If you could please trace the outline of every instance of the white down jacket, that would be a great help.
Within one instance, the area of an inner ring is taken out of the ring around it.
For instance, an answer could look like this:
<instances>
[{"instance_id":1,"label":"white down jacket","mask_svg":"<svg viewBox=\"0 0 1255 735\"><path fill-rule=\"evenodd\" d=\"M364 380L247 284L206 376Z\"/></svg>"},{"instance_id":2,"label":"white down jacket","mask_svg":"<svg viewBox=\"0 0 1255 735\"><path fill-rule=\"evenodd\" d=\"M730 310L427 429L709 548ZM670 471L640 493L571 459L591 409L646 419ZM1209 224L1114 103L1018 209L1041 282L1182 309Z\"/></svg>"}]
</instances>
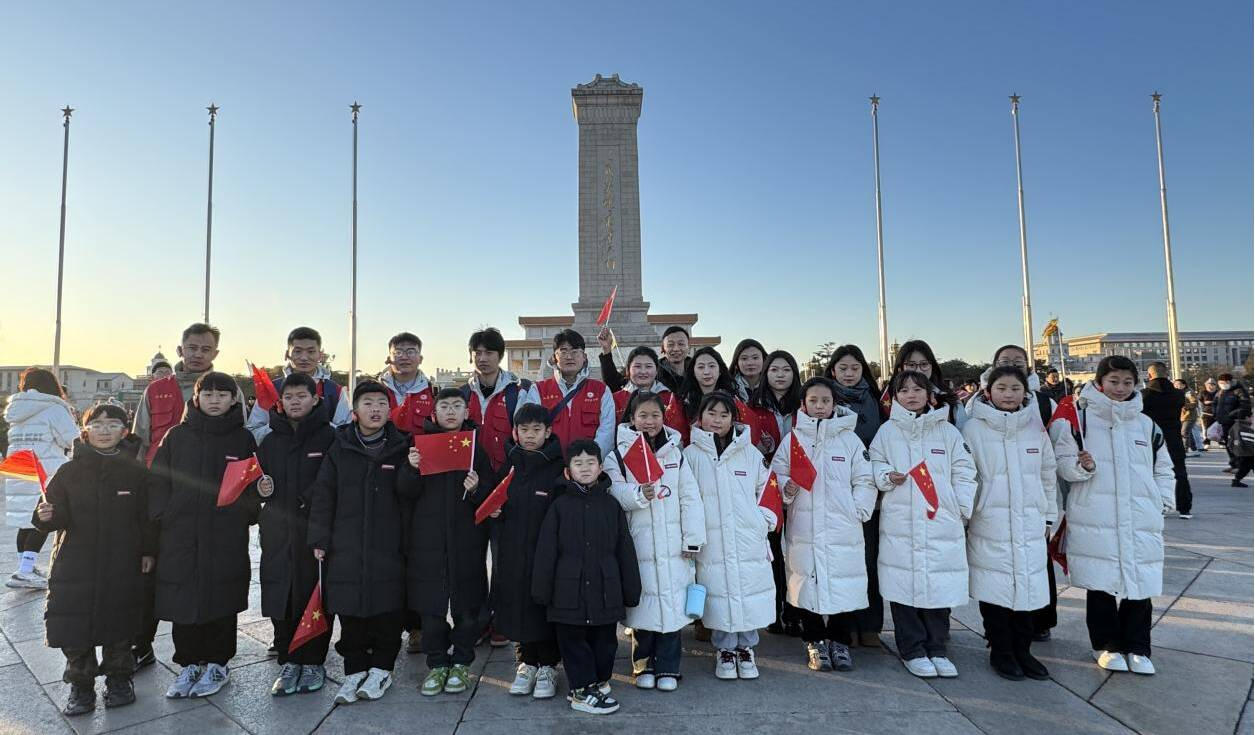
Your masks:
<instances>
[{"instance_id":1,"label":"white down jacket","mask_svg":"<svg viewBox=\"0 0 1255 735\"><path fill-rule=\"evenodd\" d=\"M67 460L67 455L79 433L70 406L60 397L49 395L32 389L11 395L5 410L5 420L9 425L8 436L8 454L23 450L31 450L36 454L50 481L55 473ZM41 494L38 482L8 478L4 485L6 500L6 524L11 527L27 528L32 526L32 514Z\"/></svg>"},{"instance_id":2,"label":"white down jacket","mask_svg":"<svg viewBox=\"0 0 1255 735\"><path fill-rule=\"evenodd\" d=\"M1041 427L1035 397L1017 412L998 410L981 396L969 404L970 418L961 432L975 460L977 471L977 489L967 537L970 593L972 598L1016 611L1033 611L1049 604L1045 525L1057 517L1055 460L1050 438Z\"/></svg>"},{"instance_id":3,"label":"white down jacket","mask_svg":"<svg viewBox=\"0 0 1255 735\"><path fill-rule=\"evenodd\" d=\"M783 488L791 478L791 445L798 441L816 469L816 483L810 492L802 488L791 498L784 496L789 507L783 542L787 585L786 598L790 604L820 614L834 614L868 607L867 580L862 523L872 516L877 496L867 451L854 431L859 415L838 405L832 419L817 420L799 410L792 430L775 453L771 466Z\"/></svg>"},{"instance_id":4,"label":"white down jacket","mask_svg":"<svg viewBox=\"0 0 1255 735\"><path fill-rule=\"evenodd\" d=\"M1102 591L1127 599L1146 599L1162 593L1163 554L1163 508L1175 508L1174 477L1170 458L1154 422L1142 413L1142 396L1135 392L1129 400L1116 403L1090 383L1084 386L1077 404L1082 423L1084 448L1092 455L1097 469L1088 473L1077 463L1078 447L1070 431L1058 432L1055 445L1059 476L1072 484L1067 499L1067 552L1071 583L1081 588Z\"/></svg>"},{"instance_id":5,"label":"white down jacket","mask_svg":"<svg viewBox=\"0 0 1255 735\"><path fill-rule=\"evenodd\" d=\"M708 589L702 623L709 629L730 632L745 632L764 627L775 620L775 589L770 560L767 532L774 528L776 521L774 513L758 505L769 474L763 463L762 454L752 443L748 427L736 426L730 443L721 456L717 453L713 433L694 427L691 432L690 444L682 453L695 478L704 508L706 543L697 559L697 581Z\"/></svg>"},{"instance_id":6,"label":"white down jacket","mask_svg":"<svg viewBox=\"0 0 1255 735\"><path fill-rule=\"evenodd\" d=\"M975 465L958 429L948 423L946 409L932 410L918 416L894 401L889 420L882 425L870 447L876 486L882 491L878 567L880 591L884 599L923 609L949 608L967 603L968 597L968 571L963 519L970 517L976 488ZM896 487L888 478L890 472L908 473L923 460L937 492L939 506L934 518L928 519L925 498L912 477Z\"/></svg>"},{"instance_id":7,"label":"white down jacket","mask_svg":"<svg viewBox=\"0 0 1255 735\"><path fill-rule=\"evenodd\" d=\"M607 456L604 468L612 483L611 493L626 512L641 575L642 593L639 606L627 608L626 626L648 631L666 633L676 631L693 621L685 614L687 586L694 581L694 564L681 556L686 549L699 550L707 542L702 502L692 471L683 460L680 434L665 426L667 441L655 454L664 471L662 477L654 480L656 496L653 501L646 500L640 489L645 481L619 465L619 458L626 455L640 434L625 423L617 427L617 457L613 451Z\"/></svg>"}]
</instances>

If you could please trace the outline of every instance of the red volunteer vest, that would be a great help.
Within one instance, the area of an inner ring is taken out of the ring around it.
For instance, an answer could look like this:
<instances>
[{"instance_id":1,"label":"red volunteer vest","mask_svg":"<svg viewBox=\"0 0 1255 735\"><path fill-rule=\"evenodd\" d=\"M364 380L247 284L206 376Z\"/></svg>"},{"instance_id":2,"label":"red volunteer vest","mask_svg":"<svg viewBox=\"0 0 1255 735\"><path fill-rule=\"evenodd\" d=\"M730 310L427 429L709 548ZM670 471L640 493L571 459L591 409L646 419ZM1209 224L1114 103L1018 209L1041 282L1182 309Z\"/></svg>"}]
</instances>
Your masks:
<instances>
[{"instance_id":1,"label":"red volunteer vest","mask_svg":"<svg viewBox=\"0 0 1255 735\"><path fill-rule=\"evenodd\" d=\"M488 399L486 409L481 412L482 393L476 396L474 391L467 402L469 419L478 425L479 446L485 451L494 470L499 468L505 463L506 445L512 438L512 424L507 409L504 390L496 393Z\"/></svg>"},{"instance_id":2,"label":"red volunteer vest","mask_svg":"<svg viewBox=\"0 0 1255 735\"><path fill-rule=\"evenodd\" d=\"M563 453L571 442L580 439L595 440L600 421L600 409L602 398L607 388L601 381L587 379L563 409L553 421L552 431L558 437ZM563 395L556 378L552 377L536 384L542 405L551 411L562 401Z\"/></svg>"},{"instance_id":3,"label":"red volunteer vest","mask_svg":"<svg viewBox=\"0 0 1255 735\"><path fill-rule=\"evenodd\" d=\"M150 383L145 390L145 395L150 422L149 444L145 457L146 464L150 466L164 437L170 429L181 422L186 404L181 388L176 378L173 376Z\"/></svg>"},{"instance_id":4,"label":"red volunteer vest","mask_svg":"<svg viewBox=\"0 0 1255 735\"><path fill-rule=\"evenodd\" d=\"M434 410L434 392L430 384L426 388L416 393L407 394L402 402L398 402L397 397L391 389L387 392L390 406L390 417L394 425L401 431L416 435L423 433L424 421L431 416Z\"/></svg>"}]
</instances>

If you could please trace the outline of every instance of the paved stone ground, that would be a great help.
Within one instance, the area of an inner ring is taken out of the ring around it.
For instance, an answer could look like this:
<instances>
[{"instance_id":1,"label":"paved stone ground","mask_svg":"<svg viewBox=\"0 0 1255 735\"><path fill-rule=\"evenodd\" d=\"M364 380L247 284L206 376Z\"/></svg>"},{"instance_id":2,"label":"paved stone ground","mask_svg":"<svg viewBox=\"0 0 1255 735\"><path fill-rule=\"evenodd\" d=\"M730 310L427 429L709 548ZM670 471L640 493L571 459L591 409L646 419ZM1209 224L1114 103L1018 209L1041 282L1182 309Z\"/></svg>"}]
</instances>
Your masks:
<instances>
[{"instance_id":1,"label":"paved stone ground","mask_svg":"<svg viewBox=\"0 0 1255 735\"><path fill-rule=\"evenodd\" d=\"M42 598L37 592L5 590L0 601L0 733L209 733L402 732L478 734L523 732L588 733L633 730L678 733L720 733L764 726L778 732L806 728L829 733L1157 733L1203 735L1252 732L1252 491L1229 488L1220 451L1190 462L1197 502L1194 520L1166 519L1165 595L1155 600L1154 660L1160 673L1152 677L1104 673L1092 663L1084 627L1084 592L1061 584L1060 623L1051 642L1034 646L1035 653L1051 668L1051 681L1003 681L989 670L975 603L954 611L951 657L962 672L958 679L922 681L908 674L892 653L892 632L885 632L880 649L855 648L856 672L820 674L806 670L800 642L765 634L758 656L763 677L755 682L716 681L710 648L685 636L684 678L677 693L639 692L629 685L626 643L621 643L614 684L622 711L604 719L573 714L562 699L539 701L507 695L513 669L511 649L478 649L476 686L463 695L422 698L416 688L424 669L420 656L401 655L393 688L378 702L333 707L334 684L316 694L274 699L267 693L278 667L265 655L272 627L260 614L255 584L249 610L240 616L239 649L227 688L209 700L170 701L162 695L173 673L169 627L163 624L156 646L160 663L137 676L137 704L70 720L59 714L68 687L59 681L64 658L43 645ZM11 528L0 541L0 569L15 565ZM342 661L332 652L329 677L340 682Z\"/></svg>"}]
</instances>

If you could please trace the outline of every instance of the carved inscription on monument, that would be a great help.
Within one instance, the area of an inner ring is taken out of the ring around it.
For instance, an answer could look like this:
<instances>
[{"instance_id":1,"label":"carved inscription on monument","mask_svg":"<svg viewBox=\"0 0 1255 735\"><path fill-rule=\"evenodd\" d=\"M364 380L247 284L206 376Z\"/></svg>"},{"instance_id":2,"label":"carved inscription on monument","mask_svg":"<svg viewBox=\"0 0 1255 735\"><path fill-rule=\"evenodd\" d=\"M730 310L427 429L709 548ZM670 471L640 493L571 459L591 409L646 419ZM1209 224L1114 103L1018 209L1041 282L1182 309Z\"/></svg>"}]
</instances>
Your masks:
<instances>
[{"instance_id":1,"label":"carved inscription on monument","mask_svg":"<svg viewBox=\"0 0 1255 735\"><path fill-rule=\"evenodd\" d=\"M619 169L619 146L598 146L598 192L599 198L598 233L599 261L607 271L616 271L619 264L621 248L618 223L621 199Z\"/></svg>"}]
</instances>

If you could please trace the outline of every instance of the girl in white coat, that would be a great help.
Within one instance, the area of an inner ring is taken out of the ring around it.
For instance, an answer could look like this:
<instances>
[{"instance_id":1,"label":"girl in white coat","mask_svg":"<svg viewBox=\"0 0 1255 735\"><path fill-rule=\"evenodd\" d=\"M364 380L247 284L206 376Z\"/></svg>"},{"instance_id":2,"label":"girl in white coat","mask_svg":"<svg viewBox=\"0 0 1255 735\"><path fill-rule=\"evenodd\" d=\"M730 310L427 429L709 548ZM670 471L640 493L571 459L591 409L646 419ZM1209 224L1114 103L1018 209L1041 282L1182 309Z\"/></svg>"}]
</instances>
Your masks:
<instances>
[{"instance_id":1,"label":"girl in white coat","mask_svg":"<svg viewBox=\"0 0 1255 735\"><path fill-rule=\"evenodd\" d=\"M958 671L945 654L950 608L967 603L968 596L968 572L963 521L970 517L975 489L975 465L959 431L948 422L948 406L929 407L933 387L928 377L909 369L894 376L889 387L893 402L889 419L882 425L870 447L876 485L882 491L878 567L881 596L890 601L897 648L906 668L917 677L957 677ZM924 475L922 482L909 474L922 463ZM925 493L930 485L935 496L935 507Z\"/></svg>"},{"instance_id":2,"label":"girl in white coat","mask_svg":"<svg viewBox=\"0 0 1255 735\"><path fill-rule=\"evenodd\" d=\"M695 477L703 503L707 541L697 558L697 581L707 589L703 619L717 653L715 673L719 679L758 679L754 650L759 641L758 629L775 620L775 595L767 535L777 524L775 513L758 505L769 476L760 451L751 443L749 428L740 422L734 397L717 391L702 398L698 424L692 429L690 445L684 450L684 459Z\"/></svg>"},{"instance_id":3,"label":"girl in white coat","mask_svg":"<svg viewBox=\"0 0 1255 735\"><path fill-rule=\"evenodd\" d=\"M962 432L977 467L977 490L968 531L967 545L970 596L978 601L990 650L990 664L1000 676L1013 680L1050 678L1046 667L1031 655L1030 648L1035 631L1034 612L1049 603L1050 596L1045 532L1056 517L1056 477L1054 455L1049 436L1040 426L1037 405L1021 368L1013 366L996 367L988 374L984 392L969 404L970 417Z\"/></svg>"},{"instance_id":4,"label":"girl in white coat","mask_svg":"<svg viewBox=\"0 0 1255 735\"><path fill-rule=\"evenodd\" d=\"M1162 593L1163 549L1163 510L1175 508L1175 485L1172 464L1159 429L1142 412L1142 396L1136 391L1137 365L1123 356L1110 356L1100 361L1094 382L1083 386L1077 404L1081 427L1081 446L1071 432L1061 432L1054 441L1059 475L1072 484L1067 499L1067 550L1071 584L1087 590L1086 620L1095 660L1102 669L1152 675L1151 651L1152 597Z\"/></svg>"},{"instance_id":5,"label":"girl in white coat","mask_svg":"<svg viewBox=\"0 0 1255 735\"><path fill-rule=\"evenodd\" d=\"M683 460L680 434L664 424L665 406L658 395L648 391L637 391L629 403L630 424L618 425L615 447L604 468L611 481L611 493L626 512L641 574L642 592L640 605L627 609L626 625L632 629L632 661L636 687L672 691L678 686L681 649L680 630L691 621L685 613L687 588L694 580L694 559L707 541L702 502L692 471ZM661 477L636 477L624 462L633 444L643 434L662 468Z\"/></svg>"},{"instance_id":6,"label":"girl in white coat","mask_svg":"<svg viewBox=\"0 0 1255 735\"><path fill-rule=\"evenodd\" d=\"M863 525L875 509L876 495L868 453L855 432L859 414L836 404L837 389L827 378L811 378L803 387L803 407L790 434L776 453L771 465L784 489L784 501L789 507L784 539L788 601L799 609L809 668L818 671L852 671L853 663L848 644L854 611L868 607ZM801 475L791 461L795 442L816 470L813 485L807 491L793 479Z\"/></svg>"},{"instance_id":7,"label":"girl in white coat","mask_svg":"<svg viewBox=\"0 0 1255 735\"><path fill-rule=\"evenodd\" d=\"M8 425L8 453L24 450L33 451L46 471L49 480L68 459L68 455L80 433L69 405L64 399L64 393L55 376L48 370L33 367L23 371L19 379L19 392L9 397L4 417ZM6 524L17 529L18 568L5 583L6 587L47 589L47 579L43 571L35 567L35 561L48 535L32 527L32 514L41 494L39 483L11 478L5 480Z\"/></svg>"}]
</instances>

